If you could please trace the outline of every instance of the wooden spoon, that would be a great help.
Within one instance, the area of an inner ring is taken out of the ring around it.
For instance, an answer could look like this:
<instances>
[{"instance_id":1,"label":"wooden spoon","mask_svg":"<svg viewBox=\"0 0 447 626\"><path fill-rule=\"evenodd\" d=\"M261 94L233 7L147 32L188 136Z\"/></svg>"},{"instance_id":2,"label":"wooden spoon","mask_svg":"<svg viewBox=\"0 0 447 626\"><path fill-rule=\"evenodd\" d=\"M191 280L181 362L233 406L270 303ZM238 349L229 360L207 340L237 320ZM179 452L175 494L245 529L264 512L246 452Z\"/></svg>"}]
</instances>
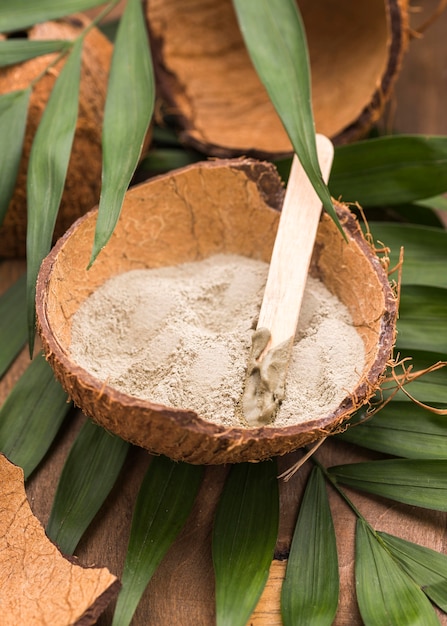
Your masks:
<instances>
[{"instance_id":1,"label":"wooden spoon","mask_svg":"<svg viewBox=\"0 0 447 626\"><path fill-rule=\"evenodd\" d=\"M286 377L316 235L321 212L321 201L309 180L296 155L293 161L271 259L268 276L256 330L254 333L251 353L247 370L247 376L242 401L242 410L245 419L250 426L262 425L273 420L281 401L284 397ZM331 141L323 135L316 135L318 157L323 179L327 182L330 174L334 150Z\"/></svg>"}]
</instances>

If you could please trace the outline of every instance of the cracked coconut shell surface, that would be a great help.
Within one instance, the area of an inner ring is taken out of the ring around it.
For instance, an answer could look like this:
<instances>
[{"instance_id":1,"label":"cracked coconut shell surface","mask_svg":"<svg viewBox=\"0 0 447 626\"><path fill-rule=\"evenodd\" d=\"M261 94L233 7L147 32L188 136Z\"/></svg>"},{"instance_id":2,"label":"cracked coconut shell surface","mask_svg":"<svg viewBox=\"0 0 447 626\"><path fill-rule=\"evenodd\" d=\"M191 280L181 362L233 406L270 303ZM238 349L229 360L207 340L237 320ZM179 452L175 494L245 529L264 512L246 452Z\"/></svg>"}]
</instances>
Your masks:
<instances>
[{"instance_id":1,"label":"cracked coconut shell surface","mask_svg":"<svg viewBox=\"0 0 447 626\"><path fill-rule=\"evenodd\" d=\"M97 211L93 211L79 220L58 243L43 263L37 285L37 306L38 325L47 358L65 389L86 414L110 431L150 451L193 463L206 464L260 460L287 453L336 430L345 419L375 392L393 348L397 303L381 262L364 238L354 217L342 204L335 205L349 242L345 242L332 220L325 214L320 222L310 272L345 304L364 343L366 362L360 381L353 393L346 397L335 411L318 419L286 427L228 428L207 421L192 411L171 408L138 399L117 391L97 379L73 362L70 356L71 324L73 315L83 301L111 276L135 269L174 265L207 257L217 253L239 254L269 262L285 190L273 165L247 159L236 159L199 163L153 179L127 192L120 219L111 239L91 268L87 271L93 240Z\"/></svg>"},{"instance_id":2,"label":"cracked coconut shell surface","mask_svg":"<svg viewBox=\"0 0 447 626\"><path fill-rule=\"evenodd\" d=\"M83 567L64 557L53 543L46 537L43 527L32 513L25 493L23 471L0 454L0 621L3 626L61 626L94 624L99 616L119 590L118 579L105 568Z\"/></svg>"},{"instance_id":3,"label":"cracked coconut shell surface","mask_svg":"<svg viewBox=\"0 0 447 626\"><path fill-rule=\"evenodd\" d=\"M166 115L174 117L180 126L183 143L215 156L246 155L269 158L292 153L290 142L264 88L254 70L239 29L231 0L147 0L146 9L159 91L164 102ZM331 0L299 0L298 5L304 21L310 57L312 80L312 102L317 131L330 137L337 143L351 141L363 135L379 117L399 71L408 36L407 0L341 0L335 3Z\"/></svg>"},{"instance_id":4,"label":"cracked coconut shell surface","mask_svg":"<svg viewBox=\"0 0 447 626\"><path fill-rule=\"evenodd\" d=\"M68 171L55 231L55 239L63 234L72 223L98 202L101 182L101 131L112 45L98 29L93 28L85 38L83 45L78 119ZM37 83L31 95L21 163L14 193L2 226L0 226L0 256L7 257L25 256L26 246L26 174L31 146L36 130L57 77L63 66L64 60L58 64ZM0 68L0 94L25 88L57 57L57 53L41 56L13 66ZM27 31L28 40L74 40L91 21L79 14L64 19L37 24Z\"/></svg>"}]
</instances>

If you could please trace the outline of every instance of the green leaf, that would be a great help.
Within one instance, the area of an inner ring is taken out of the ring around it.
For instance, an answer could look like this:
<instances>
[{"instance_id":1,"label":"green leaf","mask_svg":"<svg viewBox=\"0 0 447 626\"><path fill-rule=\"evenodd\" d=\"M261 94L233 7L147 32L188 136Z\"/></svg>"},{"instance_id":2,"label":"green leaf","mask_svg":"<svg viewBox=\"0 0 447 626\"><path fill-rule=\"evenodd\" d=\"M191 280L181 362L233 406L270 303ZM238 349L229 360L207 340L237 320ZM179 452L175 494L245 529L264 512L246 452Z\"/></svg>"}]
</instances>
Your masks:
<instances>
[{"instance_id":1,"label":"green leaf","mask_svg":"<svg viewBox=\"0 0 447 626\"><path fill-rule=\"evenodd\" d=\"M202 159L202 156L183 149L162 148L158 148L150 151L146 157L140 163L139 169L142 170L158 173L163 173L175 169L181 168L196 162Z\"/></svg>"},{"instance_id":2,"label":"green leaf","mask_svg":"<svg viewBox=\"0 0 447 626\"><path fill-rule=\"evenodd\" d=\"M288 182L292 163L292 157L285 157L287 158L280 159L273 161L278 173L285 184Z\"/></svg>"},{"instance_id":3,"label":"green leaf","mask_svg":"<svg viewBox=\"0 0 447 626\"><path fill-rule=\"evenodd\" d=\"M57 0L15 0L14 2L4 1L0 3L0 22L2 32L12 31L25 28L33 25L37 23L83 11L89 8L103 4L105 0L64 0L63 2Z\"/></svg>"},{"instance_id":4,"label":"green leaf","mask_svg":"<svg viewBox=\"0 0 447 626\"><path fill-rule=\"evenodd\" d=\"M118 598L113 620L113 626L127 626L130 622L142 595L153 574L185 522L191 510L203 476L203 467L182 463L177 463L161 456L153 458L140 488L133 515L131 532L123 574L121 578L122 588Z\"/></svg>"},{"instance_id":5,"label":"green leaf","mask_svg":"<svg viewBox=\"0 0 447 626\"><path fill-rule=\"evenodd\" d=\"M447 232L438 228L392 223L370 222L371 232L375 240L382 242L391 249L390 260L390 267L394 267L398 261L401 246L404 246L404 259L402 277L402 285L422 285L428 287L440 287L447 288Z\"/></svg>"},{"instance_id":6,"label":"green leaf","mask_svg":"<svg viewBox=\"0 0 447 626\"><path fill-rule=\"evenodd\" d=\"M152 65L145 22L140 0L129 0L117 32L110 72L103 124L103 160L102 187L94 243L90 266L110 238L120 214L125 193L138 163L146 133L153 113L155 89Z\"/></svg>"},{"instance_id":7,"label":"green leaf","mask_svg":"<svg viewBox=\"0 0 447 626\"><path fill-rule=\"evenodd\" d=\"M403 135L399 136L388 136L356 142L349 145L337 147L329 185L332 195L347 202L358 202L363 206L376 206L412 202L442 193L447 190L447 137L432 136Z\"/></svg>"},{"instance_id":8,"label":"green leaf","mask_svg":"<svg viewBox=\"0 0 447 626\"><path fill-rule=\"evenodd\" d=\"M298 8L294 0L232 0L241 31L249 54L259 77L264 85L288 135L294 150L315 190L332 219L339 225L332 203L330 194L322 177L318 161L315 138L315 129L312 110L309 60L305 30Z\"/></svg>"},{"instance_id":9,"label":"green leaf","mask_svg":"<svg viewBox=\"0 0 447 626\"><path fill-rule=\"evenodd\" d=\"M27 334L26 315L26 277L24 273L0 298L0 378L7 371L10 365L25 343Z\"/></svg>"},{"instance_id":10,"label":"green leaf","mask_svg":"<svg viewBox=\"0 0 447 626\"><path fill-rule=\"evenodd\" d=\"M101 32L108 38L110 42L114 43L116 36L117 31L119 24L119 18L109 20L101 21L97 25Z\"/></svg>"},{"instance_id":11,"label":"green leaf","mask_svg":"<svg viewBox=\"0 0 447 626\"><path fill-rule=\"evenodd\" d=\"M1 224L7 211L15 186L22 154L23 143L25 132L29 99L31 92L31 87L24 90L10 92L0 96L0 140L3 147L0 153L0 224Z\"/></svg>"},{"instance_id":12,"label":"green leaf","mask_svg":"<svg viewBox=\"0 0 447 626\"><path fill-rule=\"evenodd\" d=\"M389 205L384 207L367 207L365 211L368 222L379 221L390 221L405 224L411 223L417 225L441 228L445 228L438 213L434 210L428 207L423 206L419 203L415 202L409 203L393 205ZM357 210L354 207L354 212Z\"/></svg>"},{"instance_id":13,"label":"green leaf","mask_svg":"<svg viewBox=\"0 0 447 626\"><path fill-rule=\"evenodd\" d=\"M378 532L377 534L389 550L393 557L429 598L445 612L447 612L447 556L436 551L383 532Z\"/></svg>"},{"instance_id":14,"label":"green leaf","mask_svg":"<svg viewBox=\"0 0 447 626\"><path fill-rule=\"evenodd\" d=\"M415 380L405 385L405 389L414 397L421 402L435 406L447 404L447 368L443 367L435 371L424 374ZM401 358L409 358L407 365L411 363L413 367L413 371L423 371L439 361L447 359L445 353L425 352L414 350L410 351L406 351L402 349L399 353ZM399 390L395 396L395 400L410 402L409 398L405 395L403 391ZM384 392L384 397L387 397L389 392Z\"/></svg>"},{"instance_id":15,"label":"green leaf","mask_svg":"<svg viewBox=\"0 0 447 626\"><path fill-rule=\"evenodd\" d=\"M30 40L17 38L19 39L8 39L0 42L0 66L6 66L16 64L41 55L64 50L71 46L71 43L63 40Z\"/></svg>"},{"instance_id":16,"label":"green leaf","mask_svg":"<svg viewBox=\"0 0 447 626\"><path fill-rule=\"evenodd\" d=\"M54 377L53 371L40 353L34 359L15 385L0 409L0 451L13 463L23 468L25 476L27 479L40 462L49 448L61 425L70 407L66 394Z\"/></svg>"},{"instance_id":17,"label":"green leaf","mask_svg":"<svg viewBox=\"0 0 447 626\"><path fill-rule=\"evenodd\" d=\"M426 626L439 625L439 621L430 602L415 583L395 561L363 519L357 520L355 560L355 577L357 598L361 615L365 626L389 625L410 626Z\"/></svg>"},{"instance_id":18,"label":"green leaf","mask_svg":"<svg viewBox=\"0 0 447 626\"><path fill-rule=\"evenodd\" d=\"M430 287L422 285L406 285L402 288L399 309L399 318L397 326L398 331L396 345L397 349L432 351L447 353L447 288Z\"/></svg>"},{"instance_id":19,"label":"green leaf","mask_svg":"<svg viewBox=\"0 0 447 626\"><path fill-rule=\"evenodd\" d=\"M350 486L356 489L408 504L434 510L447 511L447 460L425 460L393 459L336 466L329 468L329 473L339 482Z\"/></svg>"},{"instance_id":20,"label":"green leaf","mask_svg":"<svg viewBox=\"0 0 447 626\"><path fill-rule=\"evenodd\" d=\"M50 250L54 227L65 181L77 119L82 45L81 39L74 46L55 84L35 135L30 155L27 182L28 210L27 243L27 307L29 340L32 351L35 323L35 309L34 305L37 276L41 262Z\"/></svg>"},{"instance_id":21,"label":"green leaf","mask_svg":"<svg viewBox=\"0 0 447 626\"><path fill-rule=\"evenodd\" d=\"M336 437L346 441L370 449L397 456L418 459L447 459L447 416L436 415L410 402L393 401L384 407L377 415L360 425L348 429Z\"/></svg>"},{"instance_id":22,"label":"green leaf","mask_svg":"<svg viewBox=\"0 0 447 626\"><path fill-rule=\"evenodd\" d=\"M177 134L172 128L167 127L163 127L157 126L155 122L152 129L152 137L153 143L160 147L178 148L179 149L181 148L181 144L179 138Z\"/></svg>"},{"instance_id":23,"label":"green leaf","mask_svg":"<svg viewBox=\"0 0 447 626\"><path fill-rule=\"evenodd\" d=\"M232 466L217 508L213 532L212 551L216 582L216 626L245 626L256 605L266 583L273 555L278 532L279 504L276 463L269 461L256 464L244 463Z\"/></svg>"},{"instance_id":24,"label":"green leaf","mask_svg":"<svg viewBox=\"0 0 447 626\"><path fill-rule=\"evenodd\" d=\"M436 196L417 201L417 204L421 206L443 211L447 211L447 197L440 195L442 196Z\"/></svg>"},{"instance_id":25,"label":"green leaf","mask_svg":"<svg viewBox=\"0 0 447 626\"><path fill-rule=\"evenodd\" d=\"M328 501L324 479L320 469L315 468L310 476L302 502L291 546L286 573L281 595L281 612L284 626L331 626L337 610L339 591L338 562L335 533Z\"/></svg>"},{"instance_id":26,"label":"green leaf","mask_svg":"<svg viewBox=\"0 0 447 626\"><path fill-rule=\"evenodd\" d=\"M118 437L112 435L87 419L78 435L72 447L62 470L46 531L47 535L57 544L63 553L72 554L85 531L102 505L113 486L120 472L130 445Z\"/></svg>"}]
</instances>

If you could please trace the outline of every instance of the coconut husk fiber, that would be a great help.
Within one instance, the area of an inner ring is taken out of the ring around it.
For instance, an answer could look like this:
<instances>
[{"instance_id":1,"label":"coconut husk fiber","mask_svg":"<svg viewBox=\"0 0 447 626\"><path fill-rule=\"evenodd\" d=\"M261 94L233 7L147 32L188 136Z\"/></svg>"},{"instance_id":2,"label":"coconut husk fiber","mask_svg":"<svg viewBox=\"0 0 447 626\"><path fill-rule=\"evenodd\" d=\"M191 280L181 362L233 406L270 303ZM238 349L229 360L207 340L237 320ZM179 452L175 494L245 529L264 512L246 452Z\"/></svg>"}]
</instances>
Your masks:
<instances>
[{"instance_id":1,"label":"coconut husk fiber","mask_svg":"<svg viewBox=\"0 0 447 626\"><path fill-rule=\"evenodd\" d=\"M43 263L38 279L36 304L39 330L47 359L67 392L87 415L112 432L152 452L193 463L206 464L259 460L286 453L334 431L360 405L367 401L377 388L393 347L397 304L381 261L364 238L356 220L346 207L339 203L335 205L349 243L345 241L332 220L326 215L322 215L310 271L347 306L365 345L366 363L358 386L333 412L313 421L285 427L227 428L207 421L186 407L182 410L159 405L116 391L74 363L70 356L71 326L73 316L83 301L110 277L129 270L173 265L197 260L219 253L239 254L269 262L284 194L283 186L273 165L249 159L206 161L153 179L127 191L120 219L110 241L87 272L93 240L97 213L95 209L79 220L56 245Z\"/></svg>"},{"instance_id":2,"label":"coconut husk fiber","mask_svg":"<svg viewBox=\"0 0 447 626\"><path fill-rule=\"evenodd\" d=\"M30 626L68 625L73 624L85 626L96 623L99 616L118 592L120 585L118 579L105 568L83 567L72 558L66 558L48 538L41 524L31 511L24 488L24 477L22 469L9 462L4 456L0 455L0 550L1 626L16 626L20 624Z\"/></svg>"},{"instance_id":3,"label":"coconut husk fiber","mask_svg":"<svg viewBox=\"0 0 447 626\"><path fill-rule=\"evenodd\" d=\"M66 183L55 228L55 239L59 237L75 220L98 202L101 182L101 131L103 114L112 49L111 43L98 29L94 28L85 38L83 47L78 121L68 170ZM0 230L0 257L24 257L26 250L26 181L28 161L32 143L38 125L56 79L63 66L62 60L36 84L31 95L22 158L14 194ZM12 66L0 68L0 94L25 88L56 58L57 54L49 54ZM64 19L37 24L25 32L29 40L63 39L71 40L78 36L90 21L85 16L77 15Z\"/></svg>"},{"instance_id":4,"label":"coconut husk fiber","mask_svg":"<svg viewBox=\"0 0 447 626\"><path fill-rule=\"evenodd\" d=\"M148 0L146 12L153 48L154 63L160 95L167 115L173 116L180 129L182 142L213 156L249 155L264 158L280 157L291 152L290 142L264 88L261 84L249 59L236 19L231 0L197 0L193 2L178 0ZM330 137L336 143L344 143L362 136L379 117L397 76L408 37L407 0L302 0L298 4L305 26L311 63L313 108L317 131Z\"/></svg>"}]
</instances>

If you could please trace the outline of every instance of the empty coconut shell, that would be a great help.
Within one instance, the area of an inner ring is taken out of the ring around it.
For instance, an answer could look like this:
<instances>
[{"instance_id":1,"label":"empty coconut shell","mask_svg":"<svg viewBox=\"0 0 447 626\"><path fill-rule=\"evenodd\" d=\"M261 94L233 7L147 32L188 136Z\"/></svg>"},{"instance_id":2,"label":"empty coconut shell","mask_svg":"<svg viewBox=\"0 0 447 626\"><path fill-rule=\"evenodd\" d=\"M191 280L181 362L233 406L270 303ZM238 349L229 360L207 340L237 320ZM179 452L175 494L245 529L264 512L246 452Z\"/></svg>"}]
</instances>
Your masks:
<instances>
[{"instance_id":1,"label":"empty coconut shell","mask_svg":"<svg viewBox=\"0 0 447 626\"><path fill-rule=\"evenodd\" d=\"M345 241L332 220L326 215L322 216L314 251L311 270L348 308L365 345L366 363L357 388L331 413L313 421L285 427L230 428L211 423L188 409L176 409L137 399L113 389L74 363L70 355L71 325L73 316L83 301L110 277L132 269L157 267L198 260L222 252L242 255L266 261L270 259L284 193L282 184L273 165L247 159L199 163L152 180L128 190L120 219L111 239L90 270L86 269L90 258L97 214L96 209L77 221L57 244L42 265L37 284L37 308L38 326L47 358L65 389L86 414L110 431L152 452L198 464L215 464L229 462L256 461L289 452L335 430L360 405L366 402L377 388L393 347L397 304L381 262L363 236L356 220L345 206L335 203L349 243Z\"/></svg>"},{"instance_id":2,"label":"empty coconut shell","mask_svg":"<svg viewBox=\"0 0 447 626\"><path fill-rule=\"evenodd\" d=\"M98 29L93 28L85 38L83 49L78 120L66 182L55 230L55 238L59 237L75 220L98 202L101 182L101 130L112 44ZM32 143L38 125L56 79L63 65L63 61L54 67L36 84L31 95L21 163L14 193L0 231L0 257L26 256L26 181L28 161ZM0 68L0 94L25 88L57 57L57 53L38 57L13 66ZM85 16L78 15L67 18L35 25L25 33L29 40L75 39L90 21Z\"/></svg>"},{"instance_id":3,"label":"empty coconut shell","mask_svg":"<svg viewBox=\"0 0 447 626\"><path fill-rule=\"evenodd\" d=\"M153 48L154 63L159 89L167 114L174 117L179 126L184 143L214 156L250 155L265 158L277 157L291 153L291 145L279 119L251 63L238 26L231 0L198 0L192 3L179 0L148 0L146 12ZM314 117L317 131L330 137L337 143L347 142L363 135L378 118L388 97L398 72L408 37L406 0L318 0L298 0L306 30L311 64Z\"/></svg>"}]
</instances>

